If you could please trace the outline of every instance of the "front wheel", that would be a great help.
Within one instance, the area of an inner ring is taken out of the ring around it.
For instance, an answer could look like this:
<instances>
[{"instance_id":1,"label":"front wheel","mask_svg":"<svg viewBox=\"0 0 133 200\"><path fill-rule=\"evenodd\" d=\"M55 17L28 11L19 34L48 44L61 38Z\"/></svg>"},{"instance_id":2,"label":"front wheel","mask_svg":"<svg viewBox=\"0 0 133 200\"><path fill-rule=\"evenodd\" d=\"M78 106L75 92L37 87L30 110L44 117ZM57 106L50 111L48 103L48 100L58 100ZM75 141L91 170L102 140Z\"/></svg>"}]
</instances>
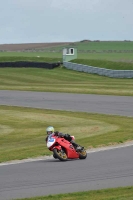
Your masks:
<instances>
[{"instance_id":1,"label":"front wheel","mask_svg":"<svg viewBox=\"0 0 133 200\"><path fill-rule=\"evenodd\" d=\"M67 156L65 152L61 149L62 150L59 150L55 148L54 150L53 148L53 152L56 157L60 160L62 161L66 161L67 160Z\"/></svg>"},{"instance_id":2,"label":"front wheel","mask_svg":"<svg viewBox=\"0 0 133 200\"><path fill-rule=\"evenodd\" d=\"M57 157L53 152L53 156L56 160L57 158Z\"/></svg>"},{"instance_id":3,"label":"front wheel","mask_svg":"<svg viewBox=\"0 0 133 200\"><path fill-rule=\"evenodd\" d=\"M79 159L86 159L87 155L87 153L85 149L82 150L78 152L79 154Z\"/></svg>"}]
</instances>

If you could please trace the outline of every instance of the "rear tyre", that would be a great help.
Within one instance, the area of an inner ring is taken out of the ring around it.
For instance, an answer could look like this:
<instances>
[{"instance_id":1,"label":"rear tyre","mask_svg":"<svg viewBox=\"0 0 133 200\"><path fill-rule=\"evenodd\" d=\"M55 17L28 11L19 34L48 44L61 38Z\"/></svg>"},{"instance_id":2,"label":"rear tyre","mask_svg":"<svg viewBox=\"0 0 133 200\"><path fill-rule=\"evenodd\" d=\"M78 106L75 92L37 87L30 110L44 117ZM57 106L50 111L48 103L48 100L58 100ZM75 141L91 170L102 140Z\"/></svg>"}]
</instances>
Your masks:
<instances>
[{"instance_id":1,"label":"rear tyre","mask_svg":"<svg viewBox=\"0 0 133 200\"><path fill-rule=\"evenodd\" d=\"M67 156L65 152L61 149L62 150L59 150L55 148L54 150L53 148L53 155L61 161L66 161L67 160Z\"/></svg>"},{"instance_id":2,"label":"rear tyre","mask_svg":"<svg viewBox=\"0 0 133 200\"><path fill-rule=\"evenodd\" d=\"M84 149L80 151L78 151L79 155L79 159L86 159L87 155L87 153L85 149Z\"/></svg>"}]
</instances>

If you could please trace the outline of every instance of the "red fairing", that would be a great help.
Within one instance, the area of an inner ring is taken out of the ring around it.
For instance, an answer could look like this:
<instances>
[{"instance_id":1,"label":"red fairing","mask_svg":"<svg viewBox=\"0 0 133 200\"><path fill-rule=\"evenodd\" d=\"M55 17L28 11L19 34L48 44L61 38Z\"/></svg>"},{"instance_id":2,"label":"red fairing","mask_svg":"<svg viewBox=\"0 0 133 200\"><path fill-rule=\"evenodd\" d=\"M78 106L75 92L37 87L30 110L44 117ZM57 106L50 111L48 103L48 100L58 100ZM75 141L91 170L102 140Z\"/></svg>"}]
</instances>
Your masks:
<instances>
[{"instance_id":1,"label":"red fairing","mask_svg":"<svg viewBox=\"0 0 133 200\"><path fill-rule=\"evenodd\" d=\"M55 135L51 136L50 140L46 141L49 142L51 140L52 142L53 140L53 142L52 146L48 147L50 151L53 151L54 148L59 149L57 150L65 149L66 155L67 153L67 158L70 159L74 159L79 158L79 155L76 151L72 144L68 141L63 138L61 138L57 136L53 136Z\"/></svg>"},{"instance_id":2,"label":"red fairing","mask_svg":"<svg viewBox=\"0 0 133 200\"><path fill-rule=\"evenodd\" d=\"M76 151L72 144L68 141L63 138L58 138L57 141L61 146L65 148L67 155L68 159L79 158L79 155Z\"/></svg>"}]
</instances>

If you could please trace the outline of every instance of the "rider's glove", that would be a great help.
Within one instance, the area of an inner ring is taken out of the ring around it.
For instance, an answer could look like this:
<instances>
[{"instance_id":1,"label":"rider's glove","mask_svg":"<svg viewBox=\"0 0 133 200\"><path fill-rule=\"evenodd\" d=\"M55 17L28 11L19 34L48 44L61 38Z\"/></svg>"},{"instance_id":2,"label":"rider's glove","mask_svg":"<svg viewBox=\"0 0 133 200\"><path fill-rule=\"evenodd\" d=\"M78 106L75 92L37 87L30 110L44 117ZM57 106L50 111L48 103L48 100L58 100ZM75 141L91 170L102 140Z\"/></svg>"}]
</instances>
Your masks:
<instances>
[{"instance_id":1,"label":"rider's glove","mask_svg":"<svg viewBox=\"0 0 133 200\"><path fill-rule=\"evenodd\" d=\"M70 135L69 134L65 134L64 137L66 140L71 141L72 139Z\"/></svg>"},{"instance_id":2,"label":"rider's glove","mask_svg":"<svg viewBox=\"0 0 133 200\"><path fill-rule=\"evenodd\" d=\"M72 137L68 134L63 135L67 138Z\"/></svg>"}]
</instances>

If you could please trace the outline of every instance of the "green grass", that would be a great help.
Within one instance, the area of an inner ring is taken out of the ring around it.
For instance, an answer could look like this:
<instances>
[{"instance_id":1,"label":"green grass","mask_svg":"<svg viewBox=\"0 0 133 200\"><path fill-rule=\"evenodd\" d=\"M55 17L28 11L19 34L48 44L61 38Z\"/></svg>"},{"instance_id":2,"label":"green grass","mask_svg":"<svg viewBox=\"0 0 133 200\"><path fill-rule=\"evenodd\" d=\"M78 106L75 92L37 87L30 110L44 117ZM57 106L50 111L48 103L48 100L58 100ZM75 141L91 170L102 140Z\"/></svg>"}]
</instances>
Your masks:
<instances>
[{"instance_id":1,"label":"green grass","mask_svg":"<svg viewBox=\"0 0 133 200\"><path fill-rule=\"evenodd\" d=\"M48 58L52 59L56 61L61 61L62 63L62 52L54 52L56 53L48 52L0 52L0 62L3 61L15 61L13 60L15 59L10 57L19 57L24 60L25 58L26 57L32 57L32 60L37 59L38 61L40 60L45 62L47 59ZM118 62L133 62L133 53L99 53L80 53L79 51L78 55L78 59L87 59L106 60ZM17 59L18 60L20 58L14 58ZM39 58L36 56L40 56ZM24 58L22 58L23 56Z\"/></svg>"},{"instance_id":2,"label":"green grass","mask_svg":"<svg viewBox=\"0 0 133 200\"><path fill-rule=\"evenodd\" d=\"M32 53L30 57L30 55L25 56L19 55L21 56L14 55L13 57L12 55L8 56L4 56L0 57L0 62L8 62L23 61L29 61L44 62L48 62L48 63L61 61L62 63L62 59L58 58L50 57L52 58L48 57L41 57L33 56Z\"/></svg>"},{"instance_id":3,"label":"green grass","mask_svg":"<svg viewBox=\"0 0 133 200\"><path fill-rule=\"evenodd\" d=\"M78 59L86 59L105 60L119 62L133 62L133 53L78 53Z\"/></svg>"},{"instance_id":4,"label":"green grass","mask_svg":"<svg viewBox=\"0 0 133 200\"><path fill-rule=\"evenodd\" d=\"M0 90L17 90L34 91L57 92L79 93L92 94L97 94L116 95L120 95L133 96L133 79L118 79L105 77L96 75L92 75L87 73L72 71L74 70L70 70L63 68L56 68L52 70L45 69L25 68L0 68Z\"/></svg>"},{"instance_id":5,"label":"green grass","mask_svg":"<svg viewBox=\"0 0 133 200\"><path fill-rule=\"evenodd\" d=\"M26 198L24 199L27 200L133 200L133 187L122 187L124 188L107 189L102 190L88 191L73 193L65 194L51 195L42 197ZM21 200L23 199L18 199Z\"/></svg>"},{"instance_id":6,"label":"green grass","mask_svg":"<svg viewBox=\"0 0 133 200\"><path fill-rule=\"evenodd\" d=\"M116 70L133 70L133 63L116 62L103 60L98 60L82 59L76 59L71 61L72 63L76 63L85 65L97 67L102 68L104 68Z\"/></svg>"},{"instance_id":7,"label":"green grass","mask_svg":"<svg viewBox=\"0 0 133 200\"><path fill-rule=\"evenodd\" d=\"M47 155L51 155L51 152L46 148L45 139L46 134L45 130L47 126L52 125L56 128L55 129L65 133L69 133L76 136L76 142L88 148L111 145L114 144L122 143L126 141L133 140L133 117L126 117L109 115L97 114L93 114L77 112L58 111L28 108L15 107L7 106L0 106L0 162L15 160L40 156Z\"/></svg>"},{"instance_id":8,"label":"green grass","mask_svg":"<svg viewBox=\"0 0 133 200\"><path fill-rule=\"evenodd\" d=\"M37 60L45 58L44 59L44 60L48 58L56 58L54 59L62 58L62 52L58 53L42 52L0 52L0 61L4 59L2 58L10 60L9 59L12 57L22 57L20 58L24 57L24 59L27 57L32 57L32 59L39 59ZM40 56L40 58L38 57L36 56ZM8 57L6 58L3 57Z\"/></svg>"}]
</instances>

